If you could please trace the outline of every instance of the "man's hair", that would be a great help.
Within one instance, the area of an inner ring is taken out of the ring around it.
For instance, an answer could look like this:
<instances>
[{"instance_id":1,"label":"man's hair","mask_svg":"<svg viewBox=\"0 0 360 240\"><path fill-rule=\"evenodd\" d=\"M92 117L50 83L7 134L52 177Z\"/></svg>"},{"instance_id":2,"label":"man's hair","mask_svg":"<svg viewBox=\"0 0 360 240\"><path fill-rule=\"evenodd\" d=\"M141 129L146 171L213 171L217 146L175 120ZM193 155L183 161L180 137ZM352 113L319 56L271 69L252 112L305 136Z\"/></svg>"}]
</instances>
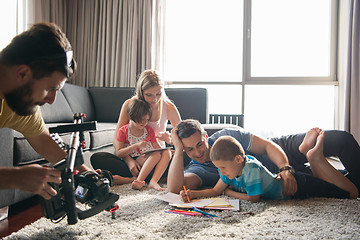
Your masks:
<instances>
[{"instance_id":1,"label":"man's hair","mask_svg":"<svg viewBox=\"0 0 360 240\"><path fill-rule=\"evenodd\" d=\"M133 99L132 99L129 105L127 110L129 115L130 120L135 121L133 122L139 123L141 122L143 117L147 115L149 115L149 118L151 118L152 114L152 112L149 104L146 102L140 99L135 98Z\"/></svg>"},{"instance_id":2,"label":"man's hair","mask_svg":"<svg viewBox=\"0 0 360 240\"><path fill-rule=\"evenodd\" d=\"M30 29L14 37L8 46L3 49L0 54L0 63L8 66L25 64L30 67L34 78L37 79L50 76L55 71L62 73L69 78L76 71L76 63L72 56L72 48L68 40L65 35L57 25L53 23L38 23L33 25Z\"/></svg>"},{"instance_id":3,"label":"man's hair","mask_svg":"<svg viewBox=\"0 0 360 240\"><path fill-rule=\"evenodd\" d=\"M210 153L210 160L212 161L223 160L227 161L232 160L236 157L235 156L239 155L243 158L245 157L245 153L243 148L239 142L234 138L230 136L220 136L214 143L211 148Z\"/></svg>"},{"instance_id":4,"label":"man's hair","mask_svg":"<svg viewBox=\"0 0 360 240\"><path fill-rule=\"evenodd\" d=\"M177 132L178 136L180 139L187 138L191 136L195 133L198 132L203 136L207 135L206 134L206 132L199 121L194 119L185 119L187 120L182 120L177 126L178 131Z\"/></svg>"}]
</instances>

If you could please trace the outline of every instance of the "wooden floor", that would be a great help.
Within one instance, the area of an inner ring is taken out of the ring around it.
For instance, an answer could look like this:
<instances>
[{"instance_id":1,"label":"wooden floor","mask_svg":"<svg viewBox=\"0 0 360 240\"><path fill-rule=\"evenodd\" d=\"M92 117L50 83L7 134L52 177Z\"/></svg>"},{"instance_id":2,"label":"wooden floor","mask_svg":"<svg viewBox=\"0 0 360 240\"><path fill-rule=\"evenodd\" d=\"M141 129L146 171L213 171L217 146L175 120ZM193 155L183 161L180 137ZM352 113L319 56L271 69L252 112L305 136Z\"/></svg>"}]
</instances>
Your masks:
<instances>
[{"instance_id":1,"label":"wooden floor","mask_svg":"<svg viewBox=\"0 0 360 240\"><path fill-rule=\"evenodd\" d=\"M25 203L21 203L10 207L9 210L8 218L0 221L0 239L9 235L14 232L18 231L27 225L32 223L36 221L42 217L41 206L37 197L33 197Z\"/></svg>"}]
</instances>

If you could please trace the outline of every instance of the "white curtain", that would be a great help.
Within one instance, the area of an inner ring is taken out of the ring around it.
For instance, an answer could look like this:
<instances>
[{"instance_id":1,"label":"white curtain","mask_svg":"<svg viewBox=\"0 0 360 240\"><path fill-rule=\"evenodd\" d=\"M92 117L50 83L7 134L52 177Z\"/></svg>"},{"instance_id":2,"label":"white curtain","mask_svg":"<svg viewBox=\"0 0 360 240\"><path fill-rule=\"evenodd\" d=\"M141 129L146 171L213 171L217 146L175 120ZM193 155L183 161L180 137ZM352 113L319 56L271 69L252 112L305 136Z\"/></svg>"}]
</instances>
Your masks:
<instances>
[{"instance_id":1,"label":"white curtain","mask_svg":"<svg viewBox=\"0 0 360 240\"><path fill-rule=\"evenodd\" d=\"M340 119L339 124L340 128L352 133L356 140L360 143L360 110L359 106L360 102L360 0L343 0L339 2L339 30L338 39L339 43L338 54L338 69L339 91L339 109Z\"/></svg>"},{"instance_id":2,"label":"white curtain","mask_svg":"<svg viewBox=\"0 0 360 240\"><path fill-rule=\"evenodd\" d=\"M153 50L156 50L153 34L158 34L160 27L154 25L153 8L156 4L151 0L59 0L55 1L47 0L29 0L29 22L49 21L54 22L60 26L66 34L72 45L74 50L74 56L78 64L78 70L75 77L70 81L74 84L87 87L91 86L112 87L134 87L135 85L137 76L144 70L150 68L159 69L159 64L155 59Z\"/></svg>"}]
</instances>

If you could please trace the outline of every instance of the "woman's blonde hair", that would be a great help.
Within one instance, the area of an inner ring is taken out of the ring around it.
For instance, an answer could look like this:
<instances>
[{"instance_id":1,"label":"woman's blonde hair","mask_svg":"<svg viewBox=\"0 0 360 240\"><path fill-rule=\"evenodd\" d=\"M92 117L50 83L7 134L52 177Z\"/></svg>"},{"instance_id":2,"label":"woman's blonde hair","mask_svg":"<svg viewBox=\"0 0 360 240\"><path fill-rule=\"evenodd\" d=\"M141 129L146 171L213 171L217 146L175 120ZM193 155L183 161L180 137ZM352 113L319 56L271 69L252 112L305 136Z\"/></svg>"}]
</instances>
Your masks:
<instances>
[{"instance_id":1,"label":"woman's blonde hair","mask_svg":"<svg viewBox=\"0 0 360 240\"><path fill-rule=\"evenodd\" d=\"M148 69L149 70L144 70L140 75L137 81L136 88L136 97L141 100L145 101L143 91L153 87L161 86L162 96L163 101L168 101L168 98L165 92L164 88L164 84L159 74L156 70Z\"/></svg>"}]
</instances>

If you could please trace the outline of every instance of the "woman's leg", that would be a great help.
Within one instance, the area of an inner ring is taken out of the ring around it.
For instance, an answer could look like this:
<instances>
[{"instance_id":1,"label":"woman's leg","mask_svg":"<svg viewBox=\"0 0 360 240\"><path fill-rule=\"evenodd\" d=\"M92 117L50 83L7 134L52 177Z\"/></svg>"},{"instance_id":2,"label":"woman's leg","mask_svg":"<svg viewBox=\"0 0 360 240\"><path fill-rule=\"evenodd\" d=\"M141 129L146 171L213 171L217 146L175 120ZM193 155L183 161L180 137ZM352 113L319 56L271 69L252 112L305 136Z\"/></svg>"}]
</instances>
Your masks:
<instances>
[{"instance_id":1,"label":"woman's leg","mask_svg":"<svg viewBox=\"0 0 360 240\"><path fill-rule=\"evenodd\" d=\"M117 157L116 155L106 152L99 152L93 154L90 159L92 165L94 169L104 169L109 171L114 175L119 175L125 177L133 177L127 165L122 159Z\"/></svg>"},{"instance_id":2,"label":"woman's leg","mask_svg":"<svg viewBox=\"0 0 360 240\"><path fill-rule=\"evenodd\" d=\"M92 165L94 169L102 169L110 171L112 173L114 181L114 184L122 184L131 183L134 179L126 163L115 155L110 153L104 152L99 152L93 154L90 159Z\"/></svg>"}]
</instances>

